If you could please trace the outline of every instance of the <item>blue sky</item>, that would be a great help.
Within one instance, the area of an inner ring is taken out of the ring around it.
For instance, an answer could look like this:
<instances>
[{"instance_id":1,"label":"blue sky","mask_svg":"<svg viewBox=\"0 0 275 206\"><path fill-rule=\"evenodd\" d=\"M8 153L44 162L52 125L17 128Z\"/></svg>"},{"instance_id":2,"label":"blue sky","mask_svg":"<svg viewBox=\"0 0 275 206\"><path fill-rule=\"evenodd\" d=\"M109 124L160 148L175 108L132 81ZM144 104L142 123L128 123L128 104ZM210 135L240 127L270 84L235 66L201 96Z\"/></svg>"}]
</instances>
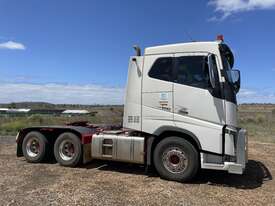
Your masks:
<instances>
[{"instance_id":1,"label":"blue sky","mask_svg":"<svg viewBox=\"0 0 275 206\"><path fill-rule=\"evenodd\" d=\"M217 34L223 34L226 41L234 52L236 60L235 67L241 70L242 78L242 89L239 95L239 102L275 102L275 25L275 0L214 0L210 1L202 0L193 1L181 0L162 1L144 0L135 1L121 0L84 0L80 1L72 0L50 0L46 1L26 0L0 0L0 102L27 101L45 101L54 103L109 104L118 104L123 103L123 94L126 81L128 61L129 57L134 54L132 45L137 44L144 48L149 46L190 41L190 35L193 40L214 40Z\"/></svg>"}]
</instances>

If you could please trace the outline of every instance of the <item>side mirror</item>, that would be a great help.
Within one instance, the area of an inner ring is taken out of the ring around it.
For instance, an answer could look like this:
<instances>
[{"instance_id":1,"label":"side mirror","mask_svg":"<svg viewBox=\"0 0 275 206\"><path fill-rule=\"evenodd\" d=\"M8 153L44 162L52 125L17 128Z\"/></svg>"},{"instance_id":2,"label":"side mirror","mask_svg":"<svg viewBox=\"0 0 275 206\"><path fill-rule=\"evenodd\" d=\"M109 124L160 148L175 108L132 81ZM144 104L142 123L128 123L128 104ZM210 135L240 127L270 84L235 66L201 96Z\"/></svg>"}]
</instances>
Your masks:
<instances>
[{"instance_id":1,"label":"side mirror","mask_svg":"<svg viewBox=\"0 0 275 206\"><path fill-rule=\"evenodd\" d=\"M216 87L216 82L214 72L215 67L214 69L213 55L211 54L209 54L207 60L208 58L208 63L209 77L211 85L213 89Z\"/></svg>"},{"instance_id":2,"label":"side mirror","mask_svg":"<svg viewBox=\"0 0 275 206\"><path fill-rule=\"evenodd\" d=\"M240 71L235 69L233 69L228 71L227 71L229 79L229 80L234 88L234 89L237 94L240 88Z\"/></svg>"}]
</instances>

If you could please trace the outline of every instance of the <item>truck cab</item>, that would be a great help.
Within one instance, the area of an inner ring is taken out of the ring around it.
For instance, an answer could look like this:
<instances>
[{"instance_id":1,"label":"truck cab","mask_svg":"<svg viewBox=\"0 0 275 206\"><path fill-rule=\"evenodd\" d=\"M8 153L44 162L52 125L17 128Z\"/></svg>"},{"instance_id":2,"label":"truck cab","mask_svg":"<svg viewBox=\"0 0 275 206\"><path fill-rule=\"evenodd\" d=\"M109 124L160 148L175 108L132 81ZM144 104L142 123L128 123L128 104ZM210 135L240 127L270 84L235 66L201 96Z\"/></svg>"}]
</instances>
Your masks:
<instances>
[{"instance_id":1,"label":"truck cab","mask_svg":"<svg viewBox=\"0 0 275 206\"><path fill-rule=\"evenodd\" d=\"M126 94L123 127L138 130L159 137L174 135L183 137L192 143L199 150L200 162L201 168L226 170L232 173L236 173L241 174L245 168L245 164L247 160L246 153L247 142L245 130L238 128L237 121L237 104L236 95L240 88L240 72L233 69L234 61L234 57L229 47L221 40L209 42L198 42L184 43L152 47L146 48L143 56L138 55L131 58L129 65L127 89Z\"/></svg>"},{"instance_id":2,"label":"truck cab","mask_svg":"<svg viewBox=\"0 0 275 206\"><path fill-rule=\"evenodd\" d=\"M162 178L182 182L191 180L196 174L199 169L207 169L222 170L237 174L243 174L247 160L247 143L246 130L239 128L237 124L237 104L236 95L240 88L240 71L233 69L234 57L229 47L220 39L212 42L192 42L150 47L146 48L142 56L139 47L135 46L136 54L129 59L128 76L125 97L123 123L123 128L111 128L107 129L89 124L75 124L64 126L55 126L24 128L17 134L17 156L24 156L30 162L35 163L43 161L49 153L53 152L56 160L63 166L77 166L81 161L85 163L94 159L100 159L142 164L147 167L154 166Z\"/></svg>"}]
</instances>

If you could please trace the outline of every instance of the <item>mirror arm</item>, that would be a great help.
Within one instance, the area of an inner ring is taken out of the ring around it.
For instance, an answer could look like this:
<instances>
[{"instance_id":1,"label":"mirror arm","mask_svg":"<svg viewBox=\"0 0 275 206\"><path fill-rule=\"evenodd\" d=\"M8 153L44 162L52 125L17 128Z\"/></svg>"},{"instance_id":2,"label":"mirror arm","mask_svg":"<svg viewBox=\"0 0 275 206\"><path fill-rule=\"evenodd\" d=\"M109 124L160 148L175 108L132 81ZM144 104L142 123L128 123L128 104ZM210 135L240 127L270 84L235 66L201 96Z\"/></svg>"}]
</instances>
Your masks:
<instances>
[{"instance_id":1,"label":"mirror arm","mask_svg":"<svg viewBox=\"0 0 275 206\"><path fill-rule=\"evenodd\" d=\"M135 58L133 58L132 61L135 62L138 72L138 74L140 77L142 73L140 68L137 62L137 59Z\"/></svg>"}]
</instances>

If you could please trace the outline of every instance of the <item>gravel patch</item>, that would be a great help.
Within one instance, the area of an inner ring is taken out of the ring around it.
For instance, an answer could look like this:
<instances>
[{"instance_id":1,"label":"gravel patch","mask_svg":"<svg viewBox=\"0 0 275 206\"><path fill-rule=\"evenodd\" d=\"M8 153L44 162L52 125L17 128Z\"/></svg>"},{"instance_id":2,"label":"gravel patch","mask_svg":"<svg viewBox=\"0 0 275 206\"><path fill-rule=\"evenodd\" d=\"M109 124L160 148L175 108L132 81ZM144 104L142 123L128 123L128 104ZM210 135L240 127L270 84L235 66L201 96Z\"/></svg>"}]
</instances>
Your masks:
<instances>
[{"instance_id":1,"label":"gravel patch","mask_svg":"<svg viewBox=\"0 0 275 206\"><path fill-rule=\"evenodd\" d=\"M67 168L59 166L56 162L52 162L37 164L32 164L28 163L22 158L16 158L16 146L14 137L0 137L0 205L105 205L185 205L183 206L195 205L275 205L275 182L272 178L272 174L275 174L275 144L265 144L254 142L249 142L249 162L244 175L230 175L225 172L204 170L200 172L193 182L184 184L160 179L154 172L145 174L143 166L129 164L95 161L77 168Z\"/></svg>"}]
</instances>

